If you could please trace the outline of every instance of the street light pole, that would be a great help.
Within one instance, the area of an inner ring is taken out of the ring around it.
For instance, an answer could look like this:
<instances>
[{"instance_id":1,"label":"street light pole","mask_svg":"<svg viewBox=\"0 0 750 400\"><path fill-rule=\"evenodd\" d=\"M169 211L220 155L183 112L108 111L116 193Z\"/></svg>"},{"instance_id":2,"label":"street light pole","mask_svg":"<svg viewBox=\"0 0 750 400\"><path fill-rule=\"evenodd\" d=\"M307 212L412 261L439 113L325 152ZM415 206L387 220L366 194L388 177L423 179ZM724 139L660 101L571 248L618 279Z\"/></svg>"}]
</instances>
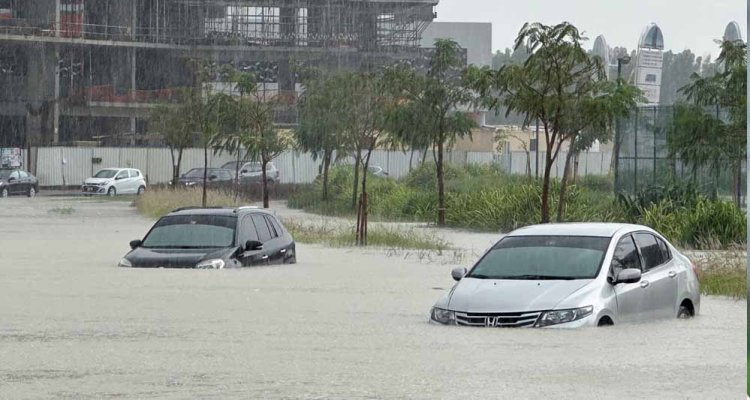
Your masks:
<instances>
[{"instance_id":1,"label":"street light pole","mask_svg":"<svg viewBox=\"0 0 750 400\"><path fill-rule=\"evenodd\" d=\"M618 116L616 123L615 138L614 149L613 149L615 160L614 170L615 175L614 180L614 185L615 193L619 193L619 158L621 137L620 130L620 119ZM622 57L618 57L617 62L617 66L618 70L617 75L617 82L618 90L621 85L622 81L622 65L630 63L631 57L626 55Z\"/></svg>"}]
</instances>

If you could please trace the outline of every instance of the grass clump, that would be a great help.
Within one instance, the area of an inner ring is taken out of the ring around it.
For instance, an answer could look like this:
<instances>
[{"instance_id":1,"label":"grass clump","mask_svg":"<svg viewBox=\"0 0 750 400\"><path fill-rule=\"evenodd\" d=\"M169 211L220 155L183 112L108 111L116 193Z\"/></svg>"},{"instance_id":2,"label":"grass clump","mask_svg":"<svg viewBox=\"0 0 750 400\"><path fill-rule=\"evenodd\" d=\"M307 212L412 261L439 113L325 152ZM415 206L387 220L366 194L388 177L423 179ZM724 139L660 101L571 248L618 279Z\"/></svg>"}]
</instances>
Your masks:
<instances>
[{"instance_id":1,"label":"grass clump","mask_svg":"<svg viewBox=\"0 0 750 400\"><path fill-rule=\"evenodd\" d=\"M746 257L731 258L712 256L703 267L699 269L699 276L701 293L705 295L712 295L725 296L737 299L747 299L747 278Z\"/></svg>"},{"instance_id":2,"label":"grass clump","mask_svg":"<svg viewBox=\"0 0 750 400\"><path fill-rule=\"evenodd\" d=\"M420 232L413 228L400 229L393 227L386 227L373 225L368 228L368 246L383 247L395 249L412 249L442 251L450 249L449 243L439 238ZM355 246L355 234L352 227L342 224L322 223L324 224L302 223L295 220L282 220L284 225L297 242L303 243L320 244L338 247Z\"/></svg>"},{"instance_id":3,"label":"grass clump","mask_svg":"<svg viewBox=\"0 0 750 400\"><path fill-rule=\"evenodd\" d=\"M147 191L143 194L135 199L134 205L141 214L150 218L159 218L177 208L184 207L200 207L202 204L202 190L199 188L186 188L168 189L156 189ZM214 190L207 191L207 206L212 207L234 207L243 205L241 200L236 201L233 194Z\"/></svg>"},{"instance_id":4,"label":"grass clump","mask_svg":"<svg viewBox=\"0 0 750 400\"><path fill-rule=\"evenodd\" d=\"M64 206L66 207L56 207L48 210L49 213L51 213L63 215L70 215L74 213L75 209L69 206Z\"/></svg>"}]
</instances>

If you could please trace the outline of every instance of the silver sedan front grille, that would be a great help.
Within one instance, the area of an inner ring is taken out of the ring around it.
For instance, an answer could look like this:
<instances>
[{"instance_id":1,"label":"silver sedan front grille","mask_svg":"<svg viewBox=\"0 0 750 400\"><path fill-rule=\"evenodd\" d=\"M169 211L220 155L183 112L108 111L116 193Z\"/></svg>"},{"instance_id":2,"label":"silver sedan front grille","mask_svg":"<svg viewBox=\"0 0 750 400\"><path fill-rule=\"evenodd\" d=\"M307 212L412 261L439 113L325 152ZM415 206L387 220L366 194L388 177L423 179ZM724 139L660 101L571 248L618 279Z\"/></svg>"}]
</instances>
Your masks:
<instances>
[{"instance_id":1,"label":"silver sedan front grille","mask_svg":"<svg viewBox=\"0 0 750 400\"><path fill-rule=\"evenodd\" d=\"M533 327L542 313L541 311L536 311L532 312L504 313L466 313L456 312L456 321L458 325L470 326L493 327L506 327L510 328L517 327Z\"/></svg>"}]
</instances>

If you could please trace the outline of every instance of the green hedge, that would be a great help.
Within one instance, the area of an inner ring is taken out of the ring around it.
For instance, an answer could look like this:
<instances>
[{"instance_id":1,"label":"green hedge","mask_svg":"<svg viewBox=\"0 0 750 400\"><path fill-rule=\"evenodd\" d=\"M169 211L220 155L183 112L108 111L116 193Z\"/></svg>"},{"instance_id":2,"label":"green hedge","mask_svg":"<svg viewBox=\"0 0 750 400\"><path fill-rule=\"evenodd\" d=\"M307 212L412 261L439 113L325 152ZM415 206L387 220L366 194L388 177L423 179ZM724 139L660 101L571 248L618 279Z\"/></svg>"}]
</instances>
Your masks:
<instances>
[{"instance_id":1,"label":"green hedge","mask_svg":"<svg viewBox=\"0 0 750 400\"><path fill-rule=\"evenodd\" d=\"M695 248L722 248L745 242L747 222L744 212L730 203L709 200L687 188L650 188L637 197L616 199L612 194L611 180L605 177L579 177L577 184L569 186L565 218L566 222L625 222L649 225L680 245ZM504 232L541 221L541 181L523 176L509 175L492 166L469 166L462 168L447 164L445 169L446 205L446 221L449 226L476 230ZM379 178L372 176L368 179L369 211L372 219L433 222L436 218L437 204L435 169L433 164L428 163L415 169L401 180ZM350 166L337 166L330 170L329 197L328 201L322 201L322 184L319 180L310 189L298 191L289 198L289 206L327 215L355 215L351 205L353 171ZM550 192L550 207L552 219L556 217L560 183L553 180Z\"/></svg>"}]
</instances>

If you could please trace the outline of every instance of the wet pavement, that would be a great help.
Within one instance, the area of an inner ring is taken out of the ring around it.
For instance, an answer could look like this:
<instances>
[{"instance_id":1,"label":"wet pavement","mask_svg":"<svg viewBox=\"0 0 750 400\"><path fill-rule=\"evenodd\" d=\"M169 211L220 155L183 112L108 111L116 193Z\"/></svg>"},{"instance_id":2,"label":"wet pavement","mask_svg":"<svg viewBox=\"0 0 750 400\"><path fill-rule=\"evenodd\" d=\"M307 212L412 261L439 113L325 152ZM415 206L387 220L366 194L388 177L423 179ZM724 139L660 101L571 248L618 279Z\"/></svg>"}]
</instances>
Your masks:
<instances>
[{"instance_id":1,"label":"wet pavement","mask_svg":"<svg viewBox=\"0 0 750 400\"><path fill-rule=\"evenodd\" d=\"M583 330L479 329L434 326L426 322L431 304L452 285L450 266L377 250L334 249L299 244L297 265L218 271L178 270L133 270L114 267L120 257L127 252L129 240L142 237L152 222L140 216L125 202L40 197L3 199L0 206L0 399L65 398L83 399L120 398L421 399L479 398L484 399L732 399L744 396L746 373L746 302L704 296L701 316L689 321L673 320L647 324ZM464 232L448 232L462 246L476 242L483 249L488 237Z\"/></svg>"}]
</instances>

